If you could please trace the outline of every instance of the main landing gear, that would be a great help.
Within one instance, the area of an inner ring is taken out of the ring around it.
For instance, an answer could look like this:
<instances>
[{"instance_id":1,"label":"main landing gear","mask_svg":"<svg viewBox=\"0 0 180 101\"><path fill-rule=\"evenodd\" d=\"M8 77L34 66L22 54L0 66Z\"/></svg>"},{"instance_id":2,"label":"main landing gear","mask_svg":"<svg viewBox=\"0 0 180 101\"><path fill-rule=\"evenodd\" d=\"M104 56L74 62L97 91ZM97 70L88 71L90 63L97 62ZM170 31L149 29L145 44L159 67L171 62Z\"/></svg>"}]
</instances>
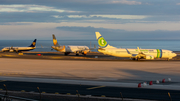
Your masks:
<instances>
[{"instance_id":1,"label":"main landing gear","mask_svg":"<svg viewBox=\"0 0 180 101\"><path fill-rule=\"evenodd\" d=\"M136 58L132 58L132 60L136 60Z\"/></svg>"},{"instance_id":2,"label":"main landing gear","mask_svg":"<svg viewBox=\"0 0 180 101\"><path fill-rule=\"evenodd\" d=\"M139 58L132 58L132 60L136 60L139 61L141 59Z\"/></svg>"},{"instance_id":3,"label":"main landing gear","mask_svg":"<svg viewBox=\"0 0 180 101\"><path fill-rule=\"evenodd\" d=\"M64 53L65 56L69 55L71 53Z\"/></svg>"}]
</instances>

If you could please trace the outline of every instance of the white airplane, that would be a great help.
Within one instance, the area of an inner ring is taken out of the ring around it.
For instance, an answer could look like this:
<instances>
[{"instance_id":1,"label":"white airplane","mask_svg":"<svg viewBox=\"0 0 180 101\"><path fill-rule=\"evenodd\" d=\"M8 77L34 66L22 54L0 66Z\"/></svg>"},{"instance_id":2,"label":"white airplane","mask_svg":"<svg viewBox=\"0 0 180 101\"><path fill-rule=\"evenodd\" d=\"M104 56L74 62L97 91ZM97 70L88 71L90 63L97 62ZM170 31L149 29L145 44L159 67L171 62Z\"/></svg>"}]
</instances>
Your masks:
<instances>
[{"instance_id":1,"label":"white airplane","mask_svg":"<svg viewBox=\"0 0 180 101\"><path fill-rule=\"evenodd\" d=\"M95 49L95 45L94 48L90 48L87 46L75 46L67 45L69 46L62 45L62 46L58 44L57 40L54 34L52 35L53 37L53 42L54 46L51 46L52 48L53 49L63 53L66 55L69 55L71 53L76 53L77 57L78 56L80 52L81 53L84 55L85 55L92 50Z\"/></svg>"},{"instance_id":2,"label":"white airplane","mask_svg":"<svg viewBox=\"0 0 180 101\"><path fill-rule=\"evenodd\" d=\"M6 47L1 50L3 52L19 52L32 50L36 48L35 46L36 44L36 38L31 45L27 47L12 47L14 46L10 47Z\"/></svg>"},{"instance_id":3,"label":"white airplane","mask_svg":"<svg viewBox=\"0 0 180 101\"><path fill-rule=\"evenodd\" d=\"M141 59L145 59L152 60L155 58L164 58L168 59L168 60L173 58L174 57L178 55L169 50L159 49L140 49L138 46L137 49L133 49L119 48L114 47L109 45L106 41L101 35L99 32L95 32L96 36L96 38L98 41L99 48L98 51L104 54L113 56L118 57L129 57L133 59L133 60L137 59L137 60Z\"/></svg>"}]
</instances>

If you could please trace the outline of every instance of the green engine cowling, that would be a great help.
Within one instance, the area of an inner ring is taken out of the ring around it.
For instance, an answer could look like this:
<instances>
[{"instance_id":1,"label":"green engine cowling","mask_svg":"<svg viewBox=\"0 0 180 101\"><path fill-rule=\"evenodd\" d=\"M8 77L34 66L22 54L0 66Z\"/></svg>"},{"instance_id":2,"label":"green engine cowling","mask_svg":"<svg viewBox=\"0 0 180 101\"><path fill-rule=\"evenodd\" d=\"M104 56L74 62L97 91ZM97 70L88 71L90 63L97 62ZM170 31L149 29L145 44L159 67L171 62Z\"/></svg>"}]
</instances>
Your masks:
<instances>
[{"instance_id":1,"label":"green engine cowling","mask_svg":"<svg viewBox=\"0 0 180 101\"><path fill-rule=\"evenodd\" d=\"M149 60L154 60L154 56L150 55L146 55L146 59Z\"/></svg>"}]
</instances>

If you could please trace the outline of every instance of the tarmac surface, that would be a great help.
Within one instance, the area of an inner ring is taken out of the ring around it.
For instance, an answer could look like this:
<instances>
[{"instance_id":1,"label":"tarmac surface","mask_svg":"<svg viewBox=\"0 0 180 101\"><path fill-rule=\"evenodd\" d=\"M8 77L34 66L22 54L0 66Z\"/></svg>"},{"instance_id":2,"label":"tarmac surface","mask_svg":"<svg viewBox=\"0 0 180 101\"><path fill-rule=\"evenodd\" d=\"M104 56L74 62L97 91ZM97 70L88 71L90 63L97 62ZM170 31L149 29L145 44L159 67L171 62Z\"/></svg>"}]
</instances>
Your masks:
<instances>
[{"instance_id":1,"label":"tarmac surface","mask_svg":"<svg viewBox=\"0 0 180 101\"><path fill-rule=\"evenodd\" d=\"M70 53L70 54L66 56L62 53L58 52L26 52L22 54L24 55L20 55L17 53L1 52L0 51L0 56L4 58L16 58L31 59L42 59L57 60L86 60L101 61L111 61L124 60L126 60L124 59L129 60L129 58L122 58L116 57L105 55L101 53L94 52L92 53L88 53L87 55L83 55L81 54L78 56L77 57L75 53Z\"/></svg>"},{"instance_id":2,"label":"tarmac surface","mask_svg":"<svg viewBox=\"0 0 180 101\"><path fill-rule=\"evenodd\" d=\"M36 86L39 86L43 92L53 93L57 92L62 93L67 93L76 94L77 89L81 95L90 95L99 96L103 95L111 97L120 97L119 93L122 92L123 96L126 98L147 99L169 101L168 92L170 92L172 97L173 101L179 101L180 89L180 67L180 55L176 56L173 60L168 61L165 59L148 60L134 61L127 58L121 58L100 54L102 53L90 53L85 56L81 55L76 57L75 54L71 54L68 56L64 56L64 54L57 52L28 52L23 54L11 53L0 53L0 67L1 65L0 74L0 88L4 89L3 88L2 84L6 84L9 90L14 90L19 91L21 90L37 92ZM139 83L143 84L145 82L150 83L148 82L153 81L153 85L142 86L141 89L137 87ZM166 81L169 77L173 80L170 82ZM166 79L165 83L161 83L162 79ZM160 80L160 84L156 84L156 80Z\"/></svg>"},{"instance_id":3,"label":"tarmac surface","mask_svg":"<svg viewBox=\"0 0 180 101\"><path fill-rule=\"evenodd\" d=\"M0 52L0 57L7 58L15 58L32 59L43 59L60 60L86 60L90 61L88 60L97 61L133 61L129 58L121 57L117 57L101 54L103 53L93 52L89 53L86 55L79 54L79 56L75 56L77 55L74 53L70 53L69 55L65 56L64 53L58 52L34 52L28 51L30 52L24 52L23 55L16 53L4 52ZM167 61L167 59L161 59L149 60L141 59L141 61ZM177 56L170 60L171 61L179 61L180 59L180 55ZM178 54L180 54L179 52L175 52Z\"/></svg>"}]
</instances>

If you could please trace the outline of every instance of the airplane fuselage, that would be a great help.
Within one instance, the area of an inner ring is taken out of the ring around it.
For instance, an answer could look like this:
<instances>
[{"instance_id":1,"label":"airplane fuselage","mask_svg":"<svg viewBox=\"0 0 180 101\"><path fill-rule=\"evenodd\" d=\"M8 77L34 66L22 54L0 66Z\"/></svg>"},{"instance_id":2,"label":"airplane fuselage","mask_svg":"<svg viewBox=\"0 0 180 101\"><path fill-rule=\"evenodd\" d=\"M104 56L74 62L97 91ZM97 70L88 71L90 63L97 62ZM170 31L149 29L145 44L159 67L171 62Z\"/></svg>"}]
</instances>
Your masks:
<instances>
[{"instance_id":1,"label":"airplane fuselage","mask_svg":"<svg viewBox=\"0 0 180 101\"><path fill-rule=\"evenodd\" d=\"M52 46L52 48L60 52L67 53L71 53L84 52L89 52L89 47L85 46L62 46L60 47L56 46Z\"/></svg>"},{"instance_id":2,"label":"airplane fuselage","mask_svg":"<svg viewBox=\"0 0 180 101\"><path fill-rule=\"evenodd\" d=\"M139 53L137 49L133 49L117 48L111 48L113 49L109 48L105 48L107 49L98 49L98 51L104 54L109 55L115 56L118 57L128 57L133 58L133 54L134 55L140 54ZM141 52L147 56L153 56L155 58L166 58L171 59L176 56L176 54L169 50L159 49L140 49Z\"/></svg>"},{"instance_id":3,"label":"airplane fuselage","mask_svg":"<svg viewBox=\"0 0 180 101\"><path fill-rule=\"evenodd\" d=\"M15 52L28 51L35 49L37 47L13 47L13 49L10 47L6 47L4 48L0 51L5 52Z\"/></svg>"}]
</instances>

